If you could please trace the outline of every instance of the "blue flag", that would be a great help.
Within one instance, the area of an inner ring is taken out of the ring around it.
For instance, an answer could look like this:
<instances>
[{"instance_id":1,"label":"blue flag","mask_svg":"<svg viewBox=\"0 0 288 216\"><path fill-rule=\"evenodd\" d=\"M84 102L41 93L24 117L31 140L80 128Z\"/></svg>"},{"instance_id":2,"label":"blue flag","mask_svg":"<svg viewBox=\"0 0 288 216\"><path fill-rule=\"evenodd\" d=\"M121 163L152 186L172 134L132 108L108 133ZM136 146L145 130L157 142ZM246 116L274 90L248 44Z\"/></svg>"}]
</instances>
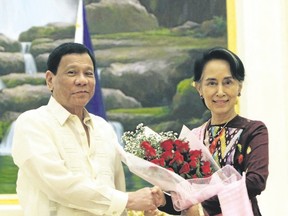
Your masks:
<instances>
[{"instance_id":1,"label":"blue flag","mask_svg":"<svg viewBox=\"0 0 288 216\"><path fill-rule=\"evenodd\" d=\"M75 41L76 42L84 44L92 53L94 53L93 46L91 40L88 26L86 18L86 14L85 5L84 5L82 0L80 0L79 3L77 22L76 26ZM102 96L101 87L99 78L98 73L97 66L95 66L95 75L96 83L95 92L92 98L88 104L87 103L86 108L89 112L106 119L106 114ZM78 38L77 40L77 36L79 37L80 34L80 39Z\"/></svg>"}]
</instances>

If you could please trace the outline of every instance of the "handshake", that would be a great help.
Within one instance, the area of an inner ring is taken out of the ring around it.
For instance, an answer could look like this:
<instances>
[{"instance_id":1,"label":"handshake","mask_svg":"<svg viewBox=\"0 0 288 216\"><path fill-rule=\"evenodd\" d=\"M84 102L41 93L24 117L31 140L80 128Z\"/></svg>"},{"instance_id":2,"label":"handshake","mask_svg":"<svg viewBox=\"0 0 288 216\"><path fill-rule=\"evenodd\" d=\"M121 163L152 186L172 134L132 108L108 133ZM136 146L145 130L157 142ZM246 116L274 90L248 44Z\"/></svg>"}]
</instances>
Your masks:
<instances>
[{"instance_id":1,"label":"handshake","mask_svg":"<svg viewBox=\"0 0 288 216\"><path fill-rule=\"evenodd\" d=\"M127 209L139 211L145 211L145 215L157 215L157 208L166 204L166 202L165 197L163 192L159 187L155 186L151 188L145 187L147 188L140 189L134 192L129 192L128 195L128 201L126 207Z\"/></svg>"},{"instance_id":2,"label":"handshake","mask_svg":"<svg viewBox=\"0 0 288 216\"><path fill-rule=\"evenodd\" d=\"M155 186L152 188L148 188L148 187L138 190L134 192L129 192L128 195L128 202L126 208L130 210L143 211L145 216L155 216L159 215L158 207L166 205L166 201L164 193L159 187ZM185 210L185 215L187 216L191 216L200 215L209 216L207 212L203 209L201 205L194 205L189 207L189 208Z\"/></svg>"}]
</instances>

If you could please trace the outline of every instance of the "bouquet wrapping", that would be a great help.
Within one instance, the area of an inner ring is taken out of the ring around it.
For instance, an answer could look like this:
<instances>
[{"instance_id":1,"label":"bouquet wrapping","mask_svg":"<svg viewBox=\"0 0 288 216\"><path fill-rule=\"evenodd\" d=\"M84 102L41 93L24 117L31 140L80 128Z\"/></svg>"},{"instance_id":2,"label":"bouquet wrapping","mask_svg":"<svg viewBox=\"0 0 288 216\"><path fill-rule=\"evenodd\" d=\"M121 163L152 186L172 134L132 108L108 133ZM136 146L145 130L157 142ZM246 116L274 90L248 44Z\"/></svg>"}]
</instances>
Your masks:
<instances>
[{"instance_id":1,"label":"bouquet wrapping","mask_svg":"<svg viewBox=\"0 0 288 216\"><path fill-rule=\"evenodd\" d=\"M208 150L187 127L183 126L183 127L178 139L184 140L189 143L190 152L192 150L201 151L201 163L209 162L211 172L210 175L191 179L186 179L177 173L157 164L151 162L146 159L140 157L126 151L123 148L119 147L119 151L122 157L122 161L126 164L130 171L152 184L160 187L164 191L170 193L172 198L174 209L178 211L181 211L186 209L193 205L200 203L218 194L218 196L222 211L222 215L227 216L233 215L238 216L253 216L251 205L248 196L245 180L245 172L242 177L232 166L228 165L220 169L219 167ZM147 137L153 137L161 143L161 136L146 126L142 133Z\"/></svg>"}]
</instances>

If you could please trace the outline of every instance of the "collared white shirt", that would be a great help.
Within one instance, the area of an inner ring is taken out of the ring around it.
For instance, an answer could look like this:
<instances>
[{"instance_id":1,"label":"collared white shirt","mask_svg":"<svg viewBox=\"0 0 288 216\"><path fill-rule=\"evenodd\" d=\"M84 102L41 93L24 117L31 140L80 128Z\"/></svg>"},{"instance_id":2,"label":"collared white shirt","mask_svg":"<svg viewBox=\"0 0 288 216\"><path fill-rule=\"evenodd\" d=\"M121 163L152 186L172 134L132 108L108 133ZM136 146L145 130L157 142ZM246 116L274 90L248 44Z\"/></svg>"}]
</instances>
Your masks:
<instances>
[{"instance_id":1,"label":"collared white shirt","mask_svg":"<svg viewBox=\"0 0 288 216\"><path fill-rule=\"evenodd\" d=\"M15 163L19 168L17 183L17 193L26 216L68 216L79 215L83 216L114 215L120 215L125 213L125 207L129 196L125 192L125 180L121 161L116 149L117 142L117 138L111 126L103 119L94 115L90 114L85 110L84 121L89 130L90 141L89 145L85 130L80 120L77 116L70 113L65 109L51 96L48 104L37 109L28 111L20 115L16 122L13 141L12 154Z\"/></svg>"}]
</instances>

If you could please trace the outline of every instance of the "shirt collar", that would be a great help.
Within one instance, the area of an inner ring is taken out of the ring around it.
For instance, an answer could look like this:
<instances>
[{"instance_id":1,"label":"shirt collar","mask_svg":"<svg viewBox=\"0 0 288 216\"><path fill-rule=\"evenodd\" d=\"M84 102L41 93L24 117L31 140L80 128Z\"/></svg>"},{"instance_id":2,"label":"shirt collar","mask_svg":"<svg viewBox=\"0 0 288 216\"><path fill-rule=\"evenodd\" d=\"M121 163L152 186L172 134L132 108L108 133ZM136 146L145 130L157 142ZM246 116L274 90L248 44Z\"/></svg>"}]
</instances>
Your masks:
<instances>
[{"instance_id":1,"label":"shirt collar","mask_svg":"<svg viewBox=\"0 0 288 216\"><path fill-rule=\"evenodd\" d=\"M69 117L73 115L68 111L59 103L56 100L52 95L49 100L48 105L49 110L51 110L53 114L62 126L63 125L64 125L66 121L67 121ZM84 121L82 121L86 124L91 124L93 128L92 120L91 122L91 117L87 110L84 107Z\"/></svg>"},{"instance_id":2,"label":"shirt collar","mask_svg":"<svg viewBox=\"0 0 288 216\"><path fill-rule=\"evenodd\" d=\"M89 113L85 107L84 109L84 121L83 119L84 124L89 125L89 124L93 127L94 127L93 124L92 119L91 121L91 117Z\"/></svg>"}]
</instances>

